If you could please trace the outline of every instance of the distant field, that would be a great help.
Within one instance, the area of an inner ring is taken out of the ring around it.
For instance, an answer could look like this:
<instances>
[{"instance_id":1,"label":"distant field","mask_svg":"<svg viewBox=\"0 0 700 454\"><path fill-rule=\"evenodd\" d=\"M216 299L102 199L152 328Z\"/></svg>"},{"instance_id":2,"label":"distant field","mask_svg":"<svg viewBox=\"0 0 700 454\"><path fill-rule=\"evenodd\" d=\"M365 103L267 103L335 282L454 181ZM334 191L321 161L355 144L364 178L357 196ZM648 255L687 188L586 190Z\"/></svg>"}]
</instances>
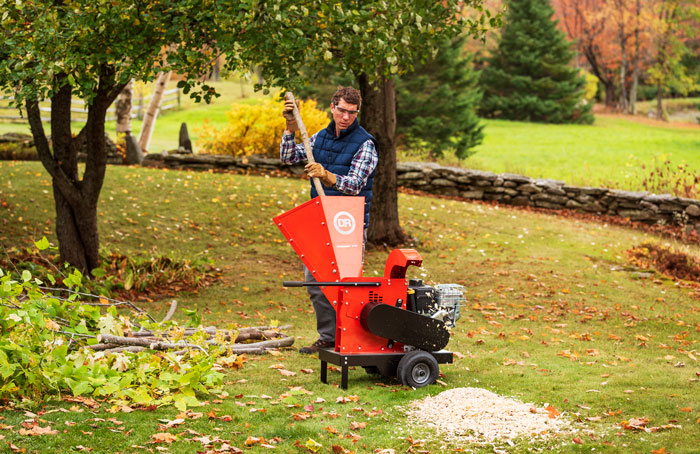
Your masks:
<instances>
[{"instance_id":1,"label":"distant field","mask_svg":"<svg viewBox=\"0 0 700 454\"><path fill-rule=\"evenodd\" d=\"M598 115L592 126L572 125L553 125L493 120L485 120L485 139L475 155L460 163L456 158L447 156L441 162L448 165L456 165L500 173L505 172L521 174L536 178L550 178L577 185L604 186L635 190L641 189L640 182L649 169L667 159L676 164L687 164L692 171L700 171L700 125L682 128L650 121L644 125L622 116ZM158 118L150 149L151 153L177 148L179 127L185 121L197 152L198 130L205 121L215 126L225 126L227 110L237 101L251 102L264 95L254 92L250 83L237 81L223 81L214 84L223 95L211 104L196 104L183 95L182 110L167 112ZM0 123L0 133L12 131L29 131L28 125ZM398 158L405 161L424 160L424 157L402 150ZM668 105L673 108L690 105L700 100L669 100ZM134 132L138 133L141 122L135 119L132 124ZM107 126L108 133L113 137L115 125L111 121ZM640 103L640 110L649 107L652 103ZM641 169L644 163L648 170ZM643 117L636 117L640 121L644 121Z\"/></svg>"},{"instance_id":2,"label":"distant field","mask_svg":"<svg viewBox=\"0 0 700 454\"><path fill-rule=\"evenodd\" d=\"M642 164L649 166L667 159L677 164L686 163L696 171L700 171L700 127L692 129L681 129L644 125L625 119L599 115L592 126L576 125L554 125L492 120L486 120L485 139L475 155L460 164L465 167L492 171L515 173L537 178L551 178L579 185L606 185L629 189L637 189L643 173Z\"/></svg>"}]
</instances>

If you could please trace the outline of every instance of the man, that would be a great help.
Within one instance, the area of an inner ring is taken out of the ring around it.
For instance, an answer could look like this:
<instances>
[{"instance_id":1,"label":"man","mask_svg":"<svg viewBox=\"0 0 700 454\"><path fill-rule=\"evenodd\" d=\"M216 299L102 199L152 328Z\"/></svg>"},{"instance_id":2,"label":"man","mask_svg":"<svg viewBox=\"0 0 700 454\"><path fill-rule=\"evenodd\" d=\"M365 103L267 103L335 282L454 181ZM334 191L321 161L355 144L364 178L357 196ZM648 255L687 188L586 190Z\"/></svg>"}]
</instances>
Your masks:
<instances>
[{"instance_id":1,"label":"man","mask_svg":"<svg viewBox=\"0 0 700 454\"><path fill-rule=\"evenodd\" d=\"M333 97L330 105L332 120L327 127L310 137L311 146L315 163L308 163L305 167L306 174L310 177L318 177L325 187L325 195L340 195L361 196L365 197L364 218L365 238L369 220L369 209L372 196L373 181L378 158L377 144L373 136L360 126L357 117L361 104L361 96L359 91L351 87L339 87ZM319 287L307 287L316 316L319 339L309 346L301 348L300 352L306 354L316 353L321 348L335 348L336 312ZM294 119L292 101L286 101L283 112L286 122L286 128L280 147L280 157L283 162L289 164L308 161L303 144L296 144L294 134L298 127ZM316 280L305 265L304 272L306 282ZM311 183L311 199L319 194Z\"/></svg>"}]
</instances>

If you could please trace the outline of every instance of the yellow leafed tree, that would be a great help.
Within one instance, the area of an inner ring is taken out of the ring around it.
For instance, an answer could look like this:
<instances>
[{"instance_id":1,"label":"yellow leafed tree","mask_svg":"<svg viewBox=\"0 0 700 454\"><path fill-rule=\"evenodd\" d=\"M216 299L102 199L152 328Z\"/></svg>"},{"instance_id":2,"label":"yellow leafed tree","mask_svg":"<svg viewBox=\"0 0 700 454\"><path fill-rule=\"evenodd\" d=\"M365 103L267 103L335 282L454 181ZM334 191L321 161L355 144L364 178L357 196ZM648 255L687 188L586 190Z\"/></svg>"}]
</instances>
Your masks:
<instances>
[{"instance_id":1,"label":"yellow leafed tree","mask_svg":"<svg viewBox=\"0 0 700 454\"><path fill-rule=\"evenodd\" d=\"M265 99L256 104L248 104L238 103L234 104L232 110L227 112L228 124L224 129L216 129L205 123L202 129L202 147L206 153L245 156L256 154L273 157L279 155L279 145L285 126L285 121L282 115L283 101L277 101L270 99ZM299 108L301 116L308 131L312 134L327 126L330 120L327 113L318 109L316 101L300 101Z\"/></svg>"}]
</instances>

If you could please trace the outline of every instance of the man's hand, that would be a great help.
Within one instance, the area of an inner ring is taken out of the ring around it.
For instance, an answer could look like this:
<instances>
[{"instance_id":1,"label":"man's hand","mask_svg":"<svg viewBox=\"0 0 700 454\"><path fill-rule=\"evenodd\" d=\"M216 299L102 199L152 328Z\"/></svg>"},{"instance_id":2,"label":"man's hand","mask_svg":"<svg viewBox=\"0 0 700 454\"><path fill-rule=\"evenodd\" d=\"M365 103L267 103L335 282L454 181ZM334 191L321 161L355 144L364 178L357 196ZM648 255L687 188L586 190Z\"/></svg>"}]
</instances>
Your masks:
<instances>
[{"instance_id":1,"label":"man's hand","mask_svg":"<svg viewBox=\"0 0 700 454\"><path fill-rule=\"evenodd\" d=\"M337 180L335 174L331 173L324 169L322 165L318 163L308 163L305 167L305 171L308 176L312 178L319 178L324 185L329 187L335 185Z\"/></svg>"},{"instance_id":2,"label":"man's hand","mask_svg":"<svg viewBox=\"0 0 700 454\"><path fill-rule=\"evenodd\" d=\"M294 106L293 102L290 100L285 100L283 111L283 115L286 121L286 130L292 133L300 129L297 124L293 114ZM297 102L297 108L298 106L298 100Z\"/></svg>"}]
</instances>

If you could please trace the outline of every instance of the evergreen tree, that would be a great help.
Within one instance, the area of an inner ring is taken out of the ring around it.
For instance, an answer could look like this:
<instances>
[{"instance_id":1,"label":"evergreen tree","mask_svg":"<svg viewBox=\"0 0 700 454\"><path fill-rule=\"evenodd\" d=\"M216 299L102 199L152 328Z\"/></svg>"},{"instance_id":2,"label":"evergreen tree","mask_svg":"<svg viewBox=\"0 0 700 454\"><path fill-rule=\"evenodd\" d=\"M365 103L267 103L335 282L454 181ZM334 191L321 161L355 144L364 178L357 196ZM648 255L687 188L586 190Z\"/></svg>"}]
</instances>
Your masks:
<instances>
[{"instance_id":1,"label":"evergreen tree","mask_svg":"<svg viewBox=\"0 0 700 454\"><path fill-rule=\"evenodd\" d=\"M483 141L483 128L475 112L483 94L477 87L479 74L471 68L471 58L463 56L464 36L443 42L435 56L424 63L416 65L414 72L401 76L397 83L397 133L403 136L407 145L427 150L434 157L441 157L446 149L452 151L462 160L473 153L473 148Z\"/></svg>"},{"instance_id":2,"label":"evergreen tree","mask_svg":"<svg viewBox=\"0 0 700 454\"><path fill-rule=\"evenodd\" d=\"M548 0L510 0L497 52L489 59L489 66L482 71L481 81L485 91L480 110L484 116L515 120L557 123L592 123L591 106L582 103L585 81L576 69L568 65L574 54L563 32L556 28L556 23L552 18L554 12Z\"/></svg>"}]
</instances>

